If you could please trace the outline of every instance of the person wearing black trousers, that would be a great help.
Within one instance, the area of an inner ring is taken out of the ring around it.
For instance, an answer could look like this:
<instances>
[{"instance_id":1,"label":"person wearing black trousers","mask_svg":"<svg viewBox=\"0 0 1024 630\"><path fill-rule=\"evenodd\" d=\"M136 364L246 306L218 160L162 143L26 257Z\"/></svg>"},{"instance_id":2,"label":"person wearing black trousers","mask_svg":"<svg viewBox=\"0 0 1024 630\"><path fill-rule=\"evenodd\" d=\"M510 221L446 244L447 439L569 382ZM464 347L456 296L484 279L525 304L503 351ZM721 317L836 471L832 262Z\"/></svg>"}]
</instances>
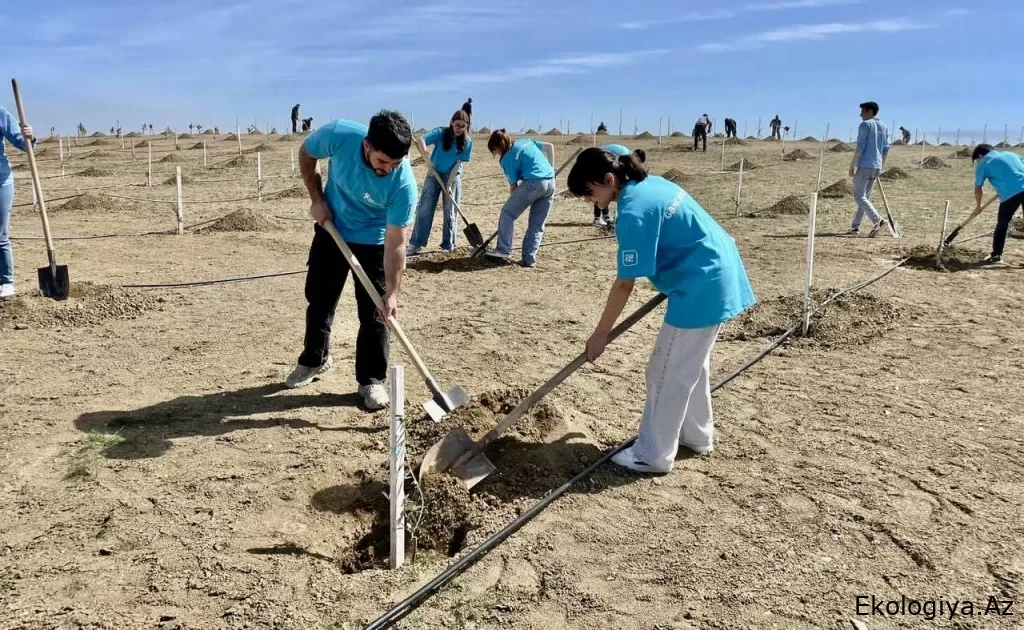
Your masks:
<instances>
[{"instance_id":1,"label":"person wearing black trousers","mask_svg":"<svg viewBox=\"0 0 1024 630\"><path fill-rule=\"evenodd\" d=\"M694 143L694 151L697 151L698 146L698 142L703 141L703 152L706 152L707 148L707 136L711 129L712 124L709 116L705 113L697 120L693 131Z\"/></svg>"},{"instance_id":2,"label":"person wearing black trousers","mask_svg":"<svg viewBox=\"0 0 1024 630\"><path fill-rule=\"evenodd\" d=\"M724 122L725 126L725 132L727 138L733 138L737 137L737 124L735 120L730 118L726 118Z\"/></svg>"},{"instance_id":3,"label":"person wearing black trousers","mask_svg":"<svg viewBox=\"0 0 1024 630\"><path fill-rule=\"evenodd\" d=\"M299 110L300 108L300 104L296 104L291 111L291 120L292 132L293 134L298 133L298 126L300 118Z\"/></svg>"}]
</instances>

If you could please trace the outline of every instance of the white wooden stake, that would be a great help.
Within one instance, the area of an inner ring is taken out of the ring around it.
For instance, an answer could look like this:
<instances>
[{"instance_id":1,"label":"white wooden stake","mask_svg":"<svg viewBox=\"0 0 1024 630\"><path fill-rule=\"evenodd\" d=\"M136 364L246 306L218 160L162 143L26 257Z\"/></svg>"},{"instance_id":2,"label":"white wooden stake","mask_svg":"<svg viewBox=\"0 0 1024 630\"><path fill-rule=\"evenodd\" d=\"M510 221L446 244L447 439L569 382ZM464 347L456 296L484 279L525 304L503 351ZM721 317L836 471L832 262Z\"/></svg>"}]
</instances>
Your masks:
<instances>
[{"instance_id":1,"label":"white wooden stake","mask_svg":"<svg viewBox=\"0 0 1024 630\"><path fill-rule=\"evenodd\" d=\"M807 336L809 329L809 319L812 308L811 301L811 289L813 282L813 267L817 198L819 197L817 193L812 193L809 217L806 256L806 279L804 299L802 315L802 336Z\"/></svg>"},{"instance_id":2,"label":"white wooden stake","mask_svg":"<svg viewBox=\"0 0 1024 630\"><path fill-rule=\"evenodd\" d=\"M757 128L757 139L761 140L762 130L762 120L759 116Z\"/></svg>"},{"instance_id":3,"label":"white wooden stake","mask_svg":"<svg viewBox=\"0 0 1024 630\"><path fill-rule=\"evenodd\" d=\"M782 156L786 155L785 154L785 151L786 135L784 132L783 134L781 146L782 150Z\"/></svg>"},{"instance_id":4,"label":"white wooden stake","mask_svg":"<svg viewBox=\"0 0 1024 630\"><path fill-rule=\"evenodd\" d=\"M184 232L183 207L181 173L181 169L180 165L176 167L175 177L176 181L176 203L177 225L177 234L181 236Z\"/></svg>"},{"instance_id":5,"label":"white wooden stake","mask_svg":"<svg viewBox=\"0 0 1024 630\"><path fill-rule=\"evenodd\" d=\"M58 137L59 147L59 153L60 163L63 164L64 160L64 147L63 138Z\"/></svg>"},{"instance_id":6,"label":"white wooden stake","mask_svg":"<svg viewBox=\"0 0 1024 630\"><path fill-rule=\"evenodd\" d=\"M798 139L797 130L798 119L794 119L794 123L792 131L792 135L794 139L795 142Z\"/></svg>"},{"instance_id":7,"label":"white wooden stake","mask_svg":"<svg viewBox=\"0 0 1024 630\"><path fill-rule=\"evenodd\" d=\"M745 158L741 158L740 162L738 180L738 189L736 199L736 205L735 214L738 218L740 211L742 190L743 180L743 175L745 160Z\"/></svg>"},{"instance_id":8,"label":"white wooden stake","mask_svg":"<svg viewBox=\"0 0 1024 630\"><path fill-rule=\"evenodd\" d=\"M662 118L659 118L658 142L658 144L659 148L662 144L662 125L663 121Z\"/></svg>"},{"instance_id":9,"label":"white wooden stake","mask_svg":"<svg viewBox=\"0 0 1024 630\"><path fill-rule=\"evenodd\" d=\"M203 141L203 168L207 168L208 164L208 160L207 145L206 141Z\"/></svg>"},{"instance_id":10,"label":"white wooden stake","mask_svg":"<svg viewBox=\"0 0 1024 630\"><path fill-rule=\"evenodd\" d=\"M1004 145L1008 144L1008 124L1004 124L1004 136L1003 141Z\"/></svg>"},{"instance_id":11,"label":"white wooden stake","mask_svg":"<svg viewBox=\"0 0 1024 630\"><path fill-rule=\"evenodd\" d=\"M722 142L721 151L721 165L720 170L725 172L725 156L726 142L727 138L723 138Z\"/></svg>"},{"instance_id":12,"label":"white wooden stake","mask_svg":"<svg viewBox=\"0 0 1024 630\"><path fill-rule=\"evenodd\" d=\"M1024 126L1022 126L1021 131L1020 137L1018 145L1024 145Z\"/></svg>"},{"instance_id":13,"label":"white wooden stake","mask_svg":"<svg viewBox=\"0 0 1024 630\"><path fill-rule=\"evenodd\" d=\"M295 163L294 148L290 148L290 158L291 174L293 178L295 175Z\"/></svg>"},{"instance_id":14,"label":"white wooden stake","mask_svg":"<svg viewBox=\"0 0 1024 630\"><path fill-rule=\"evenodd\" d=\"M238 124L236 122L236 136L238 148L238 154L242 156L242 147L240 135L240 128Z\"/></svg>"},{"instance_id":15,"label":"white wooden stake","mask_svg":"<svg viewBox=\"0 0 1024 630\"><path fill-rule=\"evenodd\" d=\"M623 112L623 111L620 107L619 117L618 134L621 138L622 134Z\"/></svg>"},{"instance_id":16,"label":"white wooden stake","mask_svg":"<svg viewBox=\"0 0 1024 630\"><path fill-rule=\"evenodd\" d=\"M940 232L935 262L937 267L941 267L941 255L944 248L944 240L946 235L946 231L951 202L946 199L942 228Z\"/></svg>"},{"instance_id":17,"label":"white wooden stake","mask_svg":"<svg viewBox=\"0 0 1024 630\"><path fill-rule=\"evenodd\" d=\"M921 157L920 168L922 169L924 168L925 150L927 145L926 140L926 134L922 133L921 140Z\"/></svg>"},{"instance_id":18,"label":"white wooden stake","mask_svg":"<svg viewBox=\"0 0 1024 630\"><path fill-rule=\"evenodd\" d=\"M389 488L390 510L390 568L394 570L402 567L405 559L405 494L404 487L406 450L404 414L405 399L404 382L404 365L395 365L390 367L391 391L391 404L389 450L390 480Z\"/></svg>"},{"instance_id":19,"label":"white wooden stake","mask_svg":"<svg viewBox=\"0 0 1024 630\"><path fill-rule=\"evenodd\" d=\"M941 125L938 130L937 136L936 139L936 146L942 145L941 144L941 140L942 130Z\"/></svg>"},{"instance_id":20,"label":"white wooden stake","mask_svg":"<svg viewBox=\"0 0 1024 630\"><path fill-rule=\"evenodd\" d=\"M257 199L260 204L262 201L262 167L261 152L257 152Z\"/></svg>"},{"instance_id":21,"label":"white wooden stake","mask_svg":"<svg viewBox=\"0 0 1024 630\"><path fill-rule=\"evenodd\" d=\"M983 128L983 132L982 143L986 143L987 139L987 123L986 123Z\"/></svg>"},{"instance_id":22,"label":"white wooden stake","mask_svg":"<svg viewBox=\"0 0 1024 630\"><path fill-rule=\"evenodd\" d=\"M136 144L133 139L132 146L132 159L133 165L136 161Z\"/></svg>"},{"instance_id":23,"label":"white wooden stake","mask_svg":"<svg viewBox=\"0 0 1024 630\"><path fill-rule=\"evenodd\" d=\"M817 177L817 181L815 189L815 194L819 193L821 189L821 184L823 165L825 158L826 147L828 143L827 141L830 129L830 123L826 125L824 140L823 139L819 163L819 167Z\"/></svg>"},{"instance_id":24,"label":"white wooden stake","mask_svg":"<svg viewBox=\"0 0 1024 630\"><path fill-rule=\"evenodd\" d=\"M36 193L35 188L33 185L31 188L31 192L32 206L33 210L36 210L38 206L38 201Z\"/></svg>"},{"instance_id":25,"label":"white wooden stake","mask_svg":"<svg viewBox=\"0 0 1024 630\"><path fill-rule=\"evenodd\" d=\"M180 150L178 134L175 130L174 134L175 150L178 151Z\"/></svg>"},{"instance_id":26,"label":"white wooden stake","mask_svg":"<svg viewBox=\"0 0 1024 630\"><path fill-rule=\"evenodd\" d=\"M148 153L148 167L147 186L151 188L152 186L152 150L151 141L147 141Z\"/></svg>"},{"instance_id":27,"label":"white wooden stake","mask_svg":"<svg viewBox=\"0 0 1024 630\"><path fill-rule=\"evenodd\" d=\"M959 143L960 133L960 129L958 128L956 133L956 137L954 145L954 151L958 151L960 147ZM954 156L958 158L960 156Z\"/></svg>"},{"instance_id":28,"label":"white wooden stake","mask_svg":"<svg viewBox=\"0 0 1024 630\"><path fill-rule=\"evenodd\" d=\"M747 136L748 124L745 120L744 127L744 133L743 131L744 140Z\"/></svg>"}]
</instances>

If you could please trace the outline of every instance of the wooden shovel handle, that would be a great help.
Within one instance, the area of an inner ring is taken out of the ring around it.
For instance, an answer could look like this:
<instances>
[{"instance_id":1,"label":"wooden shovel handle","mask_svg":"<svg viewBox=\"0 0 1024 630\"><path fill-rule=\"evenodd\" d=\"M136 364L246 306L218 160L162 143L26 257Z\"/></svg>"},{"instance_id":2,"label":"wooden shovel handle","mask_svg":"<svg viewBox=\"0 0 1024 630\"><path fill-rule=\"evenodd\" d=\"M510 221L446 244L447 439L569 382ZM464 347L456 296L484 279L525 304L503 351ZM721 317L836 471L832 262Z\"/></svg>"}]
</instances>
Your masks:
<instances>
[{"instance_id":1,"label":"wooden shovel handle","mask_svg":"<svg viewBox=\"0 0 1024 630\"><path fill-rule=\"evenodd\" d=\"M42 221L45 240L51 267L56 275L56 263L55 252L50 229L46 207L37 166L34 154L33 141L27 141L26 148L31 174L32 184L39 207ZM12 78L11 81L19 117L19 123L23 125L28 124L17 80Z\"/></svg>"}]
</instances>

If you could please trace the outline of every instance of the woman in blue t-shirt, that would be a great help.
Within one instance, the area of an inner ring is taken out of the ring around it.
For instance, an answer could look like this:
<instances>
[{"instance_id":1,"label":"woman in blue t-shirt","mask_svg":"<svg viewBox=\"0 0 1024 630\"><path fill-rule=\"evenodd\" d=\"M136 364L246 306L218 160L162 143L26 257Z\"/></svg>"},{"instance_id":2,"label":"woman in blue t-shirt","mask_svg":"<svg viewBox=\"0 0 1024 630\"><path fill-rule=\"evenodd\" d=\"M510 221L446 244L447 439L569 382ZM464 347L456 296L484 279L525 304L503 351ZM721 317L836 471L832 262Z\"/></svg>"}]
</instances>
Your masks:
<instances>
[{"instance_id":1,"label":"woman in blue t-shirt","mask_svg":"<svg viewBox=\"0 0 1024 630\"><path fill-rule=\"evenodd\" d=\"M454 113L448 127L437 127L424 136L425 144L434 146L430 159L439 175L446 182L455 202L461 204L461 183L462 163L471 161L472 140L468 133L470 118L467 112L460 110ZM443 195L440 185L432 174L428 172L420 195L414 227L406 255L416 255L427 245L438 200ZM443 216L441 249L447 253L456 247L457 222L456 209L446 197L443 202L444 212Z\"/></svg>"},{"instance_id":2,"label":"woman in blue t-shirt","mask_svg":"<svg viewBox=\"0 0 1024 630\"><path fill-rule=\"evenodd\" d=\"M11 166L5 152L4 139L16 148L24 151L28 142L35 142L32 127L28 125L23 125L4 107L0 106L0 298L14 297L15 293L13 255L9 237L9 222L14 200L14 183Z\"/></svg>"},{"instance_id":3,"label":"woman in blue t-shirt","mask_svg":"<svg viewBox=\"0 0 1024 630\"><path fill-rule=\"evenodd\" d=\"M530 210L526 233L523 239L521 266L528 268L536 268L536 256L541 244L545 222L552 208L555 189L555 173L553 167L543 152L544 143L528 138L521 139L514 142L503 128L492 133L488 141L488 150L497 157L510 186L510 195L500 212L497 244L495 248L486 252L487 256L500 259L508 259L511 253L515 221L526 209Z\"/></svg>"},{"instance_id":4,"label":"woman in blue t-shirt","mask_svg":"<svg viewBox=\"0 0 1024 630\"><path fill-rule=\"evenodd\" d=\"M713 451L713 419L709 376L711 354L720 326L754 304L755 300L734 240L683 188L661 177L649 175L635 155L619 156L596 147L581 152L567 179L570 192L605 208L614 200L617 204L616 234L618 245L617 278L613 284L602 315L586 346L588 360L595 361L603 354L609 333L627 303L637 278L648 278L657 289L668 296L667 312L646 371L647 396L636 443L615 455L612 461L637 472L666 473L672 469L679 445L701 454Z\"/></svg>"}]
</instances>

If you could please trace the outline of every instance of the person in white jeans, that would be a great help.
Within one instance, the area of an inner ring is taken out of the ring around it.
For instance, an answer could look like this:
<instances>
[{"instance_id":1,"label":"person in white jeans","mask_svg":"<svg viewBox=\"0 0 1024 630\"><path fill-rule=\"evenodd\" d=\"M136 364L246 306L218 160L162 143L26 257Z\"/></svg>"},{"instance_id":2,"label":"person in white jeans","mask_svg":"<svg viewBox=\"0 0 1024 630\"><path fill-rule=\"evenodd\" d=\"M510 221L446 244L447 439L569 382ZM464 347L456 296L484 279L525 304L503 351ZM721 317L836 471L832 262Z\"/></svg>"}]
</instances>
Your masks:
<instances>
[{"instance_id":1,"label":"person in white jeans","mask_svg":"<svg viewBox=\"0 0 1024 630\"><path fill-rule=\"evenodd\" d=\"M568 177L569 192L604 207L616 200L619 214L615 225L618 244L617 275L599 321L585 348L589 361L596 361L604 351L609 333L625 307L638 278L648 278L657 289L668 296L667 312L646 371L647 396L636 442L613 457L614 463L640 473L666 473L672 470L680 445L701 455L714 449L714 426L709 377L711 354L720 326L754 304L755 299L734 240L685 190L667 179L649 175L635 155L620 156L596 147L582 151Z\"/></svg>"}]
</instances>

